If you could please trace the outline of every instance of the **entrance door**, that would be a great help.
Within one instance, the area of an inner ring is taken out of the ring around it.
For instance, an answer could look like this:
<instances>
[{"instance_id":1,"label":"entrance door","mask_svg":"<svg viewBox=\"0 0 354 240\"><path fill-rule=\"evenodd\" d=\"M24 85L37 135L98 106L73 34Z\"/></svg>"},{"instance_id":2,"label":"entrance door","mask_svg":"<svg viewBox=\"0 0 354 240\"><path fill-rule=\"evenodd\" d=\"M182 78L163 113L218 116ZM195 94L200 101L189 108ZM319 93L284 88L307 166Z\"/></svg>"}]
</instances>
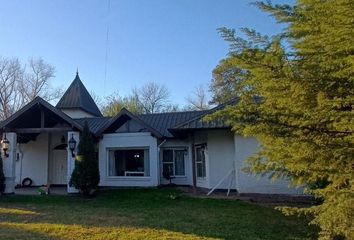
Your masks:
<instances>
[{"instance_id":1,"label":"entrance door","mask_svg":"<svg viewBox=\"0 0 354 240\"><path fill-rule=\"evenodd\" d=\"M53 157L51 167L51 184L67 184L67 151L65 150L53 150Z\"/></svg>"}]
</instances>

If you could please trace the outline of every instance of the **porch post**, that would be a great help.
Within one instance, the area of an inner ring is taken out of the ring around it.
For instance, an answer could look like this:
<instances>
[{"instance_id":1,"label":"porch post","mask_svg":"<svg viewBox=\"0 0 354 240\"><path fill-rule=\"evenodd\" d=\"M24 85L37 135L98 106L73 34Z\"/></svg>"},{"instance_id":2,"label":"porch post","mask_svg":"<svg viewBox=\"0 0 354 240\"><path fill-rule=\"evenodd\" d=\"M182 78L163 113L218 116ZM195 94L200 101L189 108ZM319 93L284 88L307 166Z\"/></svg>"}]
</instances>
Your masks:
<instances>
[{"instance_id":1,"label":"porch post","mask_svg":"<svg viewBox=\"0 0 354 240\"><path fill-rule=\"evenodd\" d=\"M72 153L68 145L67 152L67 160L68 158L67 165L67 192L70 193L77 193L79 192L78 189L69 186L69 182L71 178L72 173L75 167L75 157L72 156ZM69 131L68 134L67 140L68 142L71 138L72 137L75 139L76 143L76 148L74 151L75 156L77 153L77 147L79 143L80 139L80 132Z\"/></svg>"},{"instance_id":2,"label":"porch post","mask_svg":"<svg viewBox=\"0 0 354 240\"><path fill-rule=\"evenodd\" d=\"M5 177L5 181L6 187L4 193L9 194L14 193L15 187L15 168L16 154L17 138L17 134L12 132L8 133L6 133L6 137L9 141L9 148L7 152L8 153L8 157L4 156L2 148L1 150L3 165L3 169Z\"/></svg>"}]
</instances>

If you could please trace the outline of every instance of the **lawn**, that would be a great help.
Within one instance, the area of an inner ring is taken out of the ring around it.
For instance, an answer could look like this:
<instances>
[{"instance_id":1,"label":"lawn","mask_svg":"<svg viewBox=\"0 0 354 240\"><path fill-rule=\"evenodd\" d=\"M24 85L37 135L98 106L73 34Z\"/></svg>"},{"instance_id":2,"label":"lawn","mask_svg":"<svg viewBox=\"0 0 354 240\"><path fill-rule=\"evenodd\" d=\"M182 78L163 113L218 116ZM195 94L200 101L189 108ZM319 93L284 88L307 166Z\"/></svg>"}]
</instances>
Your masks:
<instances>
[{"instance_id":1,"label":"lawn","mask_svg":"<svg viewBox=\"0 0 354 240\"><path fill-rule=\"evenodd\" d=\"M315 239L315 231L307 226L306 220L293 217L285 217L279 212L271 208L254 205L235 200L206 199L183 196L173 200L168 195L178 195L179 191L172 189L124 189L101 191L96 198L91 199L69 196L12 196L0 197L0 239L59 239L63 240L98 239L106 240L117 239L254 239Z\"/></svg>"}]
</instances>

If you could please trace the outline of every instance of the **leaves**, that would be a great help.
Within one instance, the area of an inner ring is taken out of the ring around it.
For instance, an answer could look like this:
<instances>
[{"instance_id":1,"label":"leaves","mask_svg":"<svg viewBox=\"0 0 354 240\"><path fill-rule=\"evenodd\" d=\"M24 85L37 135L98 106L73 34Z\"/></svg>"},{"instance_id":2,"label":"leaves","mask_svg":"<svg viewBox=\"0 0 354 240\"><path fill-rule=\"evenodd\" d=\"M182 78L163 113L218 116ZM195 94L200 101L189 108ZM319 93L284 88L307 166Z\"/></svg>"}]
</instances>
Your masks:
<instances>
[{"instance_id":1,"label":"leaves","mask_svg":"<svg viewBox=\"0 0 354 240\"><path fill-rule=\"evenodd\" d=\"M308 209L293 209L285 212L310 214L314 216L312 223L321 226L321 239L331 239L340 235L349 239L354 238L354 183L354 38L354 19L353 2L349 0L326 1L314 0L299 0L295 6L281 5L274 5L269 2L256 2L256 6L272 15L279 22L288 23L288 27L280 35L266 38L252 30L243 29L247 39L236 36L235 30L224 28L220 29L223 38L230 43L230 54L226 59L222 60L214 71L215 75L212 86L214 90L214 99L225 99L235 96L239 97L239 103L215 114L214 117L226 117L236 132L245 136L255 136L262 145L258 154L249 159L250 166L249 171L262 174L267 173L276 178L288 177L294 186L308 186L306 191L323 200L321 204ZM262 101L255 101L256 97ZM327 184L317 184L323 182Z\"/></svg>"}]
</instances>

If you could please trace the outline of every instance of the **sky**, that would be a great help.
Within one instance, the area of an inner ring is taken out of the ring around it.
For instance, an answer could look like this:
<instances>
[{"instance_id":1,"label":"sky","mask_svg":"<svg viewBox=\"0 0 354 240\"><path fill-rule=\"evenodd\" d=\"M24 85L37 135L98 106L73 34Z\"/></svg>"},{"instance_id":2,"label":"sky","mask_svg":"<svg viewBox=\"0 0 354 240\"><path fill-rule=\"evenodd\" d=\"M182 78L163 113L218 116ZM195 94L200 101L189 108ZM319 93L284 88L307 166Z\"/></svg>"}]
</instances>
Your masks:
<instances>
[{"instance_id":1,"label":"sky","mask_svg":"<svg viewBox=\"0 0 354 240\"><path fill-rule=\"evenodd\" d=\"M24 62L31 58L42 58L56 69L55 78L51 80L52 85L67 88L75 76L77 68L81 79L89 91L103 97L118 91L121 95L129 94L132 88L141 86L151 81L167 86L171 94L171 101L180 105L185 105L185 99L195 87L201 84L208 88L212 78L212 71L217 65L219 61L227 56L228 46L218 33L216 28L225 27L238 29L242 27L252 28L264 34L273 35L280 32L284 26L278 24L266 13L260 11L247 0L98 0L77 0L73 1L53 0L33 0L29 1L17 0L2 0L0 11L0 57L17 57ZM278 0L277 3L292 2Z\"/></svg>"}]
</instances>

